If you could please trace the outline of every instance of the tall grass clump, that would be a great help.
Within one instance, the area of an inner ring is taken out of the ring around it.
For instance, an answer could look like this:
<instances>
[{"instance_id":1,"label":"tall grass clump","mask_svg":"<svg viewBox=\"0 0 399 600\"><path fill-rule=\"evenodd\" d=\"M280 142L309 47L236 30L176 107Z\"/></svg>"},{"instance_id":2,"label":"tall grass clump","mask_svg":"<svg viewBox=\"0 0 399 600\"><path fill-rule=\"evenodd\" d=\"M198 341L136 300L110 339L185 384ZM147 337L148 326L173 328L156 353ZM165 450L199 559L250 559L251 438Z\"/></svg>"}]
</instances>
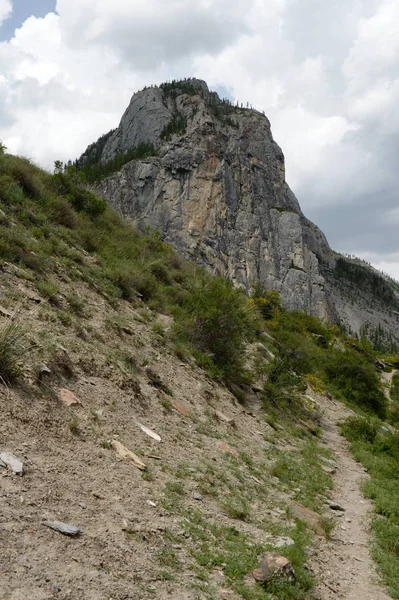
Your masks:
<instances>
[{"instance_id":1,"label":"tall grass clump","mask_svg":"<svg viewBox=\"0 0 399 600\"><path fill-rule=\"evenodd\" d=\"M31 346L27 338L27 332L23 324L17 319L14 320L10 318L0 326L0 382L4 384L11 384L20 376L21 372L20 360L29 350Z\"/></svg>"}]
</instances>

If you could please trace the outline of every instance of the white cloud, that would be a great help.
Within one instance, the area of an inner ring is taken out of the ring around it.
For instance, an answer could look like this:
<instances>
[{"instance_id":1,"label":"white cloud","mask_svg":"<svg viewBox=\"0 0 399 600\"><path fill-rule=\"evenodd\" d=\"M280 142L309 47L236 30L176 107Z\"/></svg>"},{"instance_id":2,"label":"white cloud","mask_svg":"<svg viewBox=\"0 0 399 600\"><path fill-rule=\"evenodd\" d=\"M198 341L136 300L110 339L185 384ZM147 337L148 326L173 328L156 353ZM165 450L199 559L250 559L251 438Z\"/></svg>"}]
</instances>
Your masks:
<instances>
[{"instance_id":1,"label":"white cloud","mask_svg":"<svg viewBox=\"0 0 399 600\"><path fill-rule=\"evenodd\" d=\"M7 19L11 14L12 12L12 5L11 0L0 0L0 27L6 18Z\"/></svg>"},{"instance_id":2,"label":"white cloud","mask_svg":"<svg viewBox=\"0 0 399 600\"><path fill-rule=\"evenodd\" d=\"M64 160L78 156L90 142L117 124L133 92L147 85L175 77L200 76L213 87L222 85L238 100L265 111L271 122L274 135L286 155L288 179L298 196L305 213L328 231L330 242L348 251L375 252L375 261L392 263L383 257L396 251L393 222L397 222L399 175L396 164L399 150L399 6L397 0L344 0L315 4L314 0L152 0L57 0L57 13L41 18L29 17L8 43L0 43L0 137L12 151L28 155L49 168L55 159ZM0 23L11 9L9 0L0 0Z\"/></svg>"}]
</instances>

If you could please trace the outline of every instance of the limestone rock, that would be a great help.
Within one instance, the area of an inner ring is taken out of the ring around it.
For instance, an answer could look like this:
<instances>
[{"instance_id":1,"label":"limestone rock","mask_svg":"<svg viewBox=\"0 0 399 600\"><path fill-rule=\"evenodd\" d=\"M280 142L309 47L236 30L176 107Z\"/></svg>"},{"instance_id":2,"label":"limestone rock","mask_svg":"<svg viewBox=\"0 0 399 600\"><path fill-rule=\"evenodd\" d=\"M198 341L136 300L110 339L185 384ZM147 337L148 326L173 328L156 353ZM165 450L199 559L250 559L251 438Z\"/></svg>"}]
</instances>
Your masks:
<instances>
[{"instance_id":1,"label":"limestone rock","mask_svg":"<svg viewBox=\"0 0 399 600\"><path fill-rule=\"evenodd\" d=\"M42 524L64 535L72 537L76 537L82 533L81 529L75 526L57 521L46 521Z\"/></svg>"},{"instance_id":2,"label":"limestone rock","mask_svg":"<svg viewBox=\"0 0 399 600\"><path fill-rule=\"evenodd\" d=\"M173 85L173 89L163 86L146 89L134 95L116 130L90 147L80 160L83 165L93 148L100 152L102 163L120 153L147 141L157 148L157 156L129 162L118 172L101 181L95 189L123 215L143 230L147 227L157 228L165 241L171 244L188 259L202 264L214 273L228 275L235 283L249 290L253 280L261 280L267 288L279 291L287 308L302 310L319 317L351 326L352 331L359 331L367 322L371 330L380 324L399 340L399 321L392 309L399 311L399 300L390 287L383 300L373 294L371 267L355 265L333 253L323 233L303 215L297 200L285 180L285 168L282 150L273 139L269 122L265 115L255 110L235 107L222 102L215 93L210 92L205 82L193 79ZM349 270L363 268L370 274L370 284L356 291ZM178 121L183 125L172 134L165 137L165 127Z\"/></svg>"},{"instance_id":3,"label":"limestone rock","mask_svg":"<svg viewBox=\"0 0 399 600\"><path fill-rule=\"evenodd\" d=\"M289 560L275 552L267 552L261 555L259 567L252 572L252 575L256 581L265 585L269 583L273 580L282 580L295 581L295 572Z\"/></svg>"},{"instance_id":4,"label":"limestone rock","mask_svg":"<svg viewBox=\"0 0 399 600\"><path fill-rule=\"evenodd\" d=\"M62 388L59 393L59 396L61 400L64 404L68 406L79 405L81 404L81 401L77 398L75 394L69 390L65 388Z\"/></svg>"},{"instance_id":5,"label":"limestone rock","mask_svg":"<svg viewBox=\"0 0 399 600\"><path fill-rule=\"evenodd\" d=\"M291 509L294 516L295 517L303 521L313 530L320 535L323 535L324 531L322 525L321 517L317 513L306 507L299 502L293 501L291 504Z\"/></svg>"},{"instance_id":6,"label":"limestone rock","mask_svg":"<svg viewBox=\"0 0 399 600\"><path fill-rule=\"evenodd\" d=\"M18 459L12 453L8 452L2 452L0 455L0 466L10 468L13 474L17 475L22 476L24 472L23 463Z\"/></svg>"}]
</instances>

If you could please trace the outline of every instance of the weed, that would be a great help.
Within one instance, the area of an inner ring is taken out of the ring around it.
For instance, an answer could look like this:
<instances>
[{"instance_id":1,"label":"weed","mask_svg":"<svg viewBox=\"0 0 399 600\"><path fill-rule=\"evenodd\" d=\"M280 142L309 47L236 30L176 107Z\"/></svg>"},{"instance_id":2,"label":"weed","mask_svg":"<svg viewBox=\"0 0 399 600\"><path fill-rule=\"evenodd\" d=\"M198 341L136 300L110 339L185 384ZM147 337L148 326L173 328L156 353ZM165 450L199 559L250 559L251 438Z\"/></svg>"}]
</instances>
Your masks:
<instances>
[{"instance_id":1,"label":"weed","mask_svg":"<svg viewBox=\"0 0 399 600\"><path fill-rule=\"evenodd\" d=\"M57 294L59 294L60 290L59 286L54 281L46 280L40 280L36 282L36 287L38 291L44 298L49 300L54 299Z\"/></svg>"},{"instance_id":2,"label":"weed","mask_svg":"<svg viewBox=\"0 0 399 600\"><path fill-rule=\"evenodd\" d=\"M0 327L0 382L7 383L11 383L17 379L21 373L20 361L22 357L32 350L32 345L29 341L27 331L24 325L16 313L13 318L7 319L4 324Z\"/></svg>"},{"instance_id":3,"label":"weed","mask_svg":"<svg viewBox=\"0 0 399 600\"><path fill-rule=\"evenodd\" d=\"M245 499L232 495L227 499L220 503L221 507L230 518L244 521L248 520L250 513L250 507L248 503Z\"/></svg>"},{"instance_id":4,"label":"weed","mask_svg":"<svg viewBox=\"0 0 399 600\"><path fill-rule=\"evenodd\" d=\"M172 402L168 396L166 395L162 395L160 398L160 402L162 406L166 412L171 412L171 411L173 407Z\"/></svg>"},{"instance_id":5,"label":"weed","mask_svg":"<svg viewBox=\"0 0 399 600\"><path fill-rule=\"evenodd\" d=\"M327 517L320 516L319 520L320 524L323 530L325 538L328 540L332 539L331 538L331 534L335 527L334 519Z\"/></svg>"},{"instance_id":6,"label":"weed","mask_svg":"<svg viewBox=\"0 0 399 600\"><path fill-rule=\"evenodd\" d=\"M69 429L72 434L76 436L79 435L79 422L77 418L76 417L72 417L69 423Z\"/></svg>"},{"instance_id":7,"label":"weed","mask_svg":"<svg viewBox=\"0 0 399 600\"><path fill-rule=\"evenodd\" d=\"M184 492L184 487L182 483L177 481L173 481L175 482L167 482L165 486L165 492L168 494L178 495L182 495L186 492Z\"/></svg>"},{"instance_id":8,"label":"weed","mask_svg":"<svg viewBox=\"0 0 399 600\"><path fill-rule=\"evenodd\" d=\"M150 482L154 481L155 478L152 470L150 470L147 466L147 469L141 473L143 481L144 480Z\"/></svg>"},{"instance_id":9,"label":"weed","mask_svg":"<svg viewBox=\"0 0 399 600\"><path fill-rule=\"evenodd\" d=\"M175 576L168 571L163 570L158 573L157 578L158 580L167 581L175 581Z\"/></svg>"},{"instance_id":10,"label":"weed","mask_svg":"<svg viewBox=\"0 0 399 600\"><path fill-rule=\"evenodd\" d=\"M85 315L85 304L81 298L77 295L77 294L73 293L67 297L67 300L71 310L79 317L84 317Z\"/></svg>"},{"instance_id":11,"label":"weed","mask_svg":"<svg viewBox=\"0 0 399 600\"><path fill-rule=\"evenodd\" d=\"M168 547L164 547L158 552L157 557L160 564L164 567L168 567L174 569L179 569L180 563L177 557L176 551L169 546Z\"/></svg>"},{"instance_id":12,"label":"weed","mask_svg":"<svg viewBox=\"0 0 399 600\"><path fill-rule=\"evenodd\" d=\"M103 440L100 442L100 446L105 449L112 449L112 444L111 440Z\"/></svg>"}]
</instances>

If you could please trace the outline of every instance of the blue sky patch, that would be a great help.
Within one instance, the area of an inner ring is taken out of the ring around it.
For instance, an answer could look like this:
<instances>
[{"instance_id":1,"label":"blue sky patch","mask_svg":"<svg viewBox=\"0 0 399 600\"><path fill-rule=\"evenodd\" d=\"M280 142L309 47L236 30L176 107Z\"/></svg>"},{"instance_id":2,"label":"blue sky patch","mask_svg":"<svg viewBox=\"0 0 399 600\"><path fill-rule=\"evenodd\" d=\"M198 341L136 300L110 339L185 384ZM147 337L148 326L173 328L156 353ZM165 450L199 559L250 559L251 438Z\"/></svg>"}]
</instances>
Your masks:
<instances>
[{"instance_id":1,"label":"blue sky patch","mask_svg":"<svg viewBox=\"0 0 399 600\"><path fill-rule=\"evenodd\" d=\"M50 12L55 12L56 0L13 0L13 11L11 16L6 20L4 22L0 28L0 41L6 41L12 38L16 29L20 27L25 20L30 16L43 17Z\"/></svg>"}]
</instances>

